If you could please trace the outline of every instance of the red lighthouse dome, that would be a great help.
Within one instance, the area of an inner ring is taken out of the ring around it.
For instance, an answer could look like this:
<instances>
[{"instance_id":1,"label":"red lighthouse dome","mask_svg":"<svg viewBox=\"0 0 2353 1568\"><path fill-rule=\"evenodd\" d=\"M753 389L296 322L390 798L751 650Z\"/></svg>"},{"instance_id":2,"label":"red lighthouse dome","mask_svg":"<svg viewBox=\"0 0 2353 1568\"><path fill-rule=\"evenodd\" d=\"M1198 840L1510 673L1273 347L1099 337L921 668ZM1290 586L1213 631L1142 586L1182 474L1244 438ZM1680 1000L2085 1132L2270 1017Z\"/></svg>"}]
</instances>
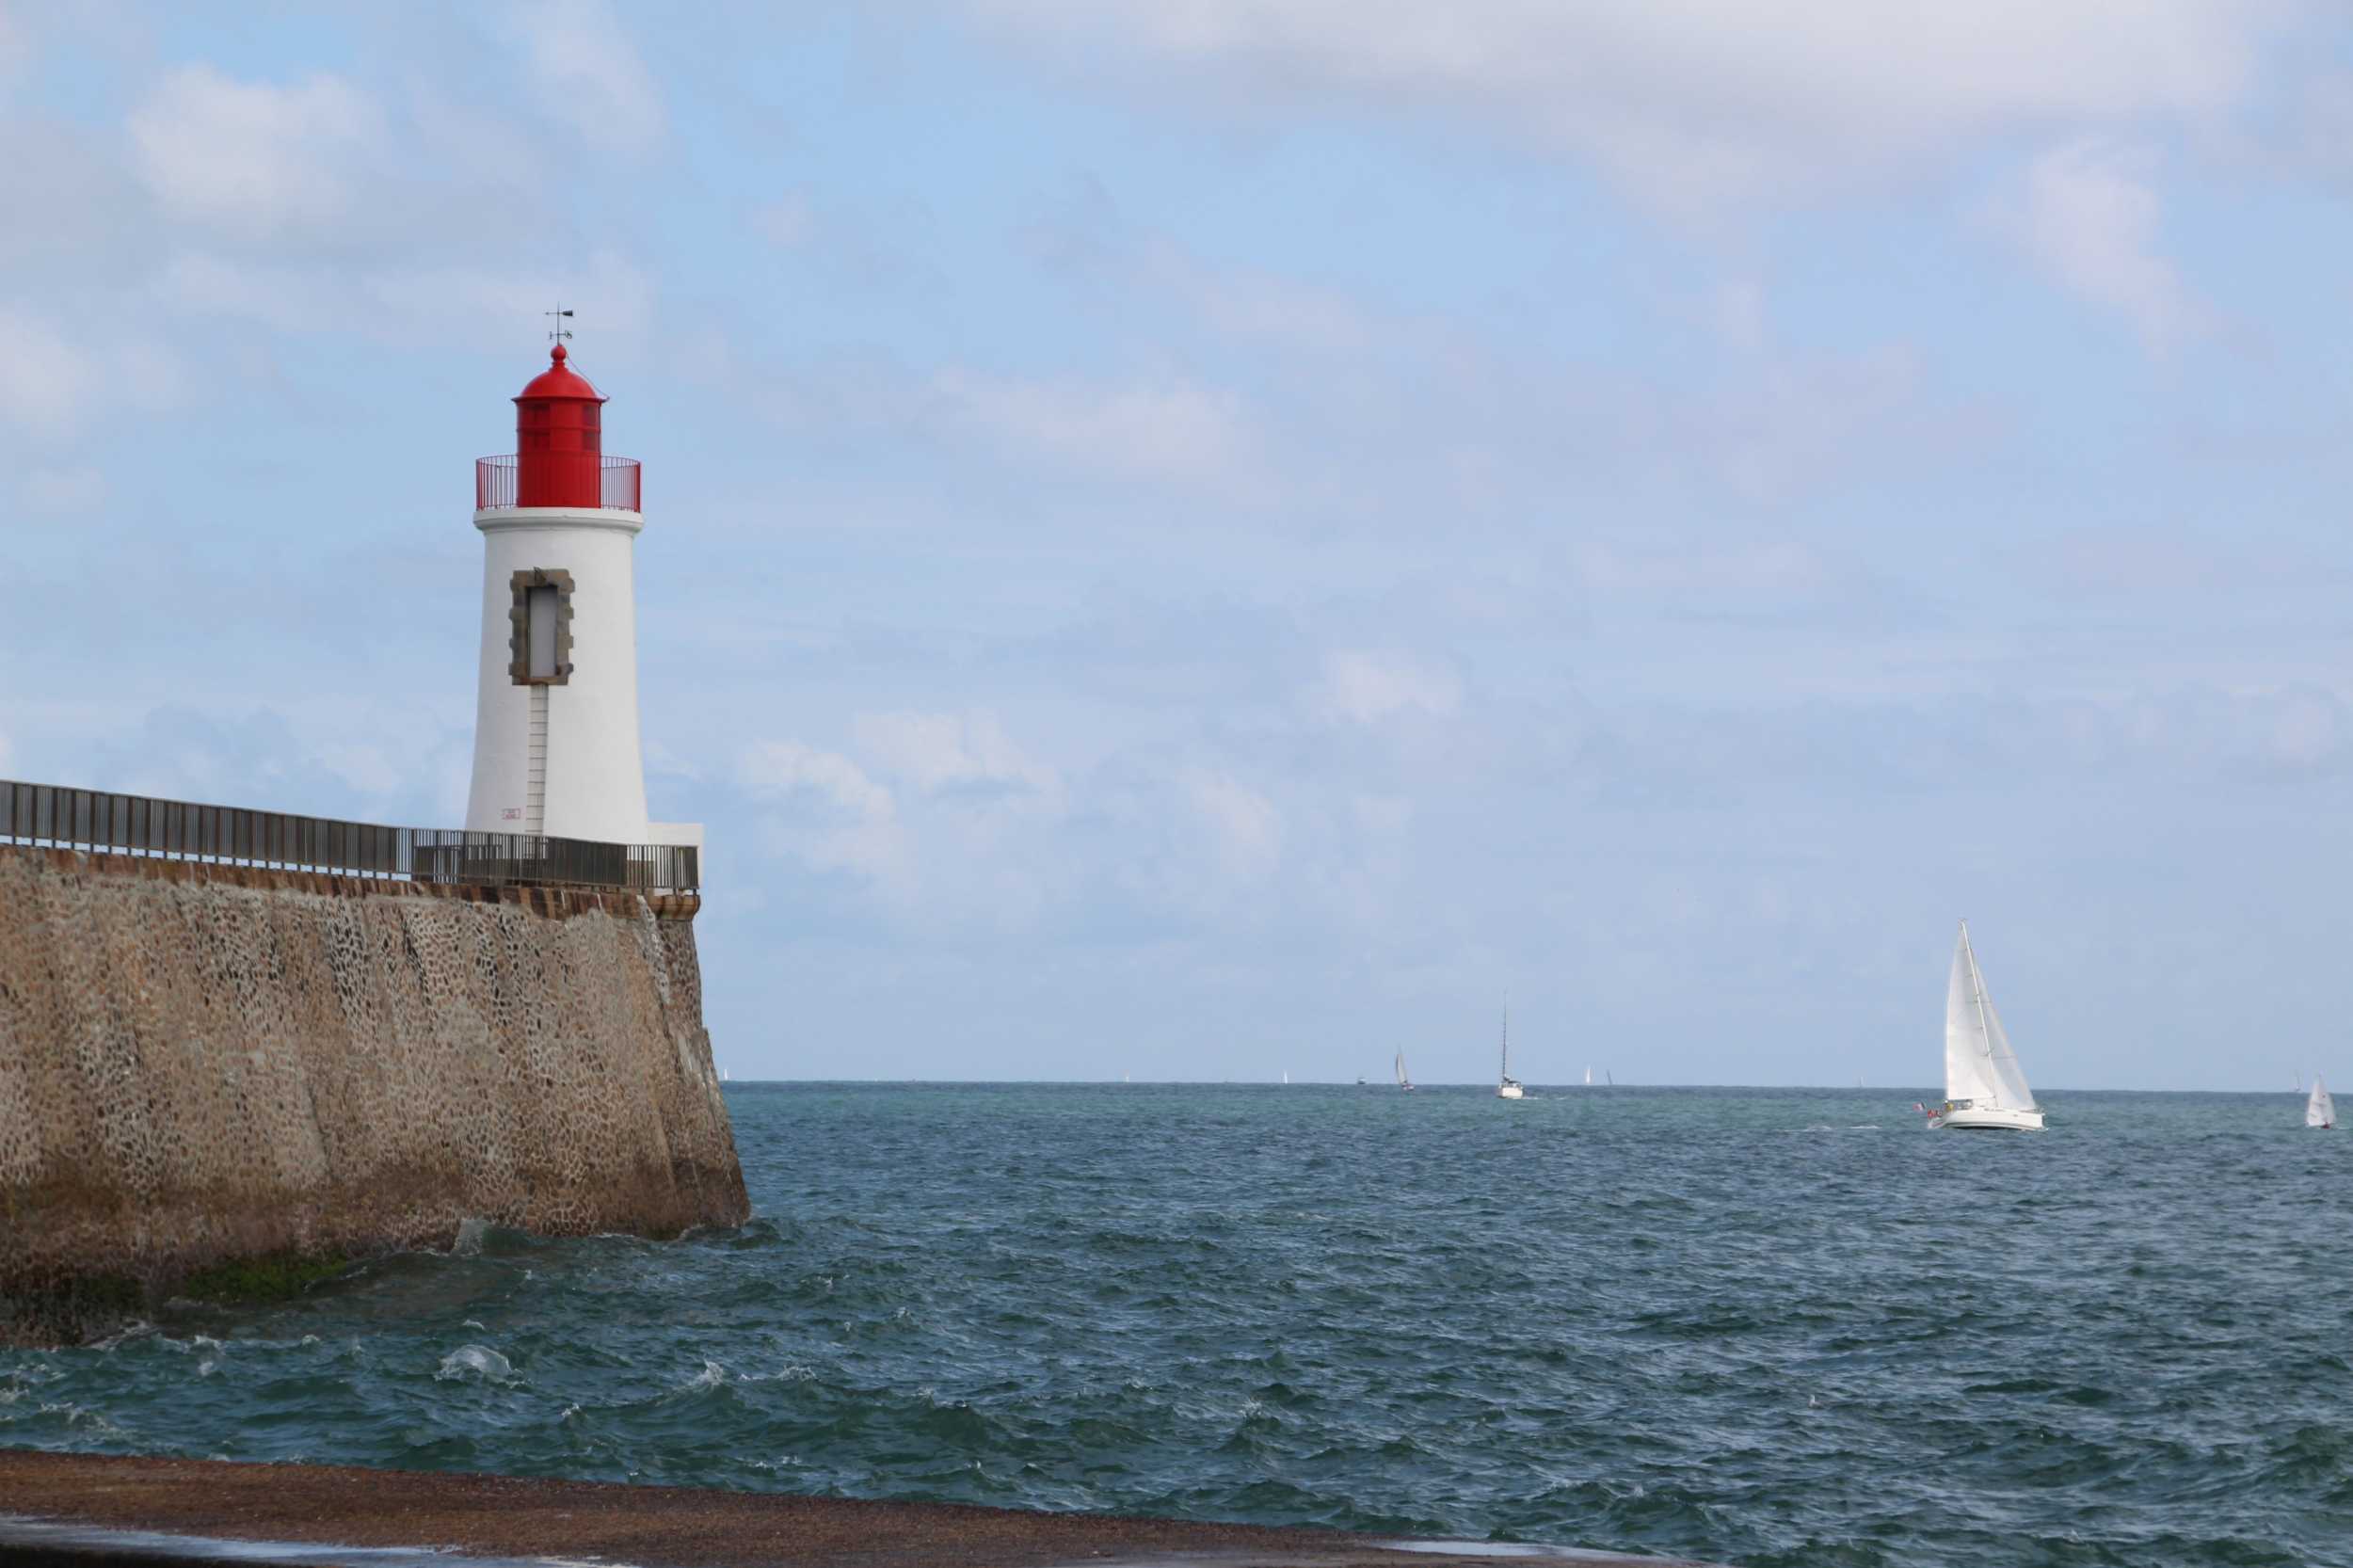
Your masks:
<instances>
[{"instance_id":1,"label":"red lighthouse dome","mask_svg":"<svg viewBox=\"0 0 2353 1568\"><path fill-rule=\"evenodd\" d=\"M515 401L517 408L517 488L514 504L523 507L599 507L601 504L601 406L606 400L588 380L568 367L567 350L559 341L552 350L550 367L529 382Z\"/></svg>"}]
</instances>

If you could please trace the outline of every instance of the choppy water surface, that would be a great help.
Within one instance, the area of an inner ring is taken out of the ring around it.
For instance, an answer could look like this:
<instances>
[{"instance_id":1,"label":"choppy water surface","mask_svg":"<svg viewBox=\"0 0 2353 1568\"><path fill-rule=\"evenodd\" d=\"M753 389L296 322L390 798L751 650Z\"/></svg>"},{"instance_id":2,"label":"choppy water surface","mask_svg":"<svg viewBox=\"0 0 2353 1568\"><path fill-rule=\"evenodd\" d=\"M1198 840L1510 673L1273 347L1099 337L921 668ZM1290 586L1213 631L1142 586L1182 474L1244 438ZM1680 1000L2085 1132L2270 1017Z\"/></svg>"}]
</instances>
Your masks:
<instances>
[{"instance_id":1,"label":"choppy water surface","mask_svg":"<svg viewBox=\"0 0 2353 1568\"><path fill-rule=\"evenodd\" d=\"M0 1444L339 1462L1298 1523L1670 1551L1747 1564L2353 1564L2353 1268L2342 1244L2353 1134L2304 1132L2293 1096L2053 1095L2054 1129L2041 1137L1923 1133L1904 1092L1545 1090L1514 1106L1485 1093L1329 1087L729 1086L756 1220L678 1242L542 1242L493 1231L457 1256L387 1259L280 1308L173 1308L155 1328L70 1352L0 1352Z\"/></svg>"}]
</instances>

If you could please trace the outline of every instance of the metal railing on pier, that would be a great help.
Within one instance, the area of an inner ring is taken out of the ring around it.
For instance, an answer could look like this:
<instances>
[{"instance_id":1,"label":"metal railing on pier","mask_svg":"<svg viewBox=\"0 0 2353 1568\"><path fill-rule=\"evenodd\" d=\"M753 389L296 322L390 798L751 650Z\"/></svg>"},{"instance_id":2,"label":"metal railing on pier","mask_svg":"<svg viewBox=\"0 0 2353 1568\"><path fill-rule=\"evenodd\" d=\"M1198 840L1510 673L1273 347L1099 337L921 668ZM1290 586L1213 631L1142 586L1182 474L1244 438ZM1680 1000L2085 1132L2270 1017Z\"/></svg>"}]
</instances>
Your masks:
<instances>
[{"instance_id":1,"label":"metal railing on pier","mask_svg":"<svg viewBox=\"0 0 2353 1568\"><path fill-rule=\"evenodd\" d=\"M694 846L610 843L544 836L391 826L0 780L0 842L72 848L146 856L454 885L560 887L686 894L699 889L699 851Z\"/></svg>"}]
</instances>

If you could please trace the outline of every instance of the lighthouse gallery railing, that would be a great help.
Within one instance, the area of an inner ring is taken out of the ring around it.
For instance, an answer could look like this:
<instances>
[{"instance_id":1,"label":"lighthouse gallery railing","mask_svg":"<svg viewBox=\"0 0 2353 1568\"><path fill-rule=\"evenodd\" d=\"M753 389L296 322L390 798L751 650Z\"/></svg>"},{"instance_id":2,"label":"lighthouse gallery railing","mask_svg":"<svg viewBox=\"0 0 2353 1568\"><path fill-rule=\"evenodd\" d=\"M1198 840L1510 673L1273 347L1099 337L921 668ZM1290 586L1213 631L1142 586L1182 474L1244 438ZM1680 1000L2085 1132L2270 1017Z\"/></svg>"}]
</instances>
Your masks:
<instances>
[{"instance_id":1,"label":"lighthouse gallery railing","mask_svg":"<svg viewBox=\"0 0 2353 1568\"><path fill-rule=\"evenodd\" d=\"M519 506L520 455L511 454L476 459L476 510L510 509ZM599 459L600 508L642 511L642 467L638 459L606 455Z\"/></svg>"},{"instance_id":2,"label":"lighthouse gallery railing","mask_svg":"<svg viewBox=\"0 0 2353 1568\"><path fill-rule=\"evenodd\" d=\"M648 894L692 892L699 889L699 852L694 846L608 843L541 836L389 826L0 780L0 842L111 851L142 856L455 885L568 887L627 889Z\"/></svg>"}]
</instances>

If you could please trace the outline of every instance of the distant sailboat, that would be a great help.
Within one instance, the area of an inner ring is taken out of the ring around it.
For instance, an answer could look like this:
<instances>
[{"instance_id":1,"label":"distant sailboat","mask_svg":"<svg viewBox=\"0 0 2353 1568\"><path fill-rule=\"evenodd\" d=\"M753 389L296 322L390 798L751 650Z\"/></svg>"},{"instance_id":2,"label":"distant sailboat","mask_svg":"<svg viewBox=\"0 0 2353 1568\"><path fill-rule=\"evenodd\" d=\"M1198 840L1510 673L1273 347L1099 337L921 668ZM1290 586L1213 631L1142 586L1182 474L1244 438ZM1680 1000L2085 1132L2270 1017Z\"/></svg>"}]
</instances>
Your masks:
<instances>
[{"instance_id":1,"label":"distant sailboat","mask_svg":"<svg viewBox=\"0 0 2353 1568\"><path fill-rule=\"evenodd\" d=\"M1287 1069L1283 1071L1281 1080L1284 1085L1289 1085L1290 1081Z\"/></svg>"},{"instance_id":2,"label":"distant sailboat","mask_svg":"<svg viewBox=\"0 0 2353 1568\"><path fill-rule=\"evenodd\" d=\"M731 1077L728 1069L723 1065L720 1069L719 1077L721 1081L725 1082L731 1080Z\"/></svg>"},{"instance_id":3,"label":"distant sailboat","mask_svg":"<svg viewBox=\"0 0 2353 1568\"><path fill-rule=\"evenodd\" d=\"M1929 1128L2041 1130L2045 1123L1983 982L1964 920L1961 927L1948 981L1945 1057L1946 1098L1939 1108L1927 1112Z\"/></svg>"},{"instance_id":4,"label":"distant sailboat","mask_svg":"<svg viewBox=\"0 0 2353 1568\"><path fill-rule=\"evenodd\" d=\"M1499 1071L1498 1097L1516 1100L1524 1097L1523 1086L1509 1074L1508 1005L1503 1013L1501 1041L1501 1062Z\"/></svg>"},{"instance_id":5,"label":"distant sailboat","mask_svg":"<svg viewBox=\"0 0 2353 1568\"><path fill-rule=\"evenodd\" d=\"M1590 1064L1585 1070L1583 1080L1585 1086L1593 1086L1593 1073Z\"/></svg>"},{"instance_id":6,"label":"distant sailboat","mask_svg":"<svg viewBox=\"0 0 2353 1568\"><path fill-rule=\"evenodd\" d=\"M2316 1072L2306 1106L2305 1124L2307 1128L2325 1129L2333 1128L2333 1103L2321 1076Z\"/></svg>"},{"instance_id":7,"label":"distant sailboat","mask_svg":"<svg viewBox=\"0 0 2353 1568\"><path fill-rule=\"evenodd\" d=\"M1415 1089L1408 1075L1401 1048L1396 1054L1394 1067L1397 1086L1401 1091L1411 1092Z\"/></svg>"}]
</instances>

